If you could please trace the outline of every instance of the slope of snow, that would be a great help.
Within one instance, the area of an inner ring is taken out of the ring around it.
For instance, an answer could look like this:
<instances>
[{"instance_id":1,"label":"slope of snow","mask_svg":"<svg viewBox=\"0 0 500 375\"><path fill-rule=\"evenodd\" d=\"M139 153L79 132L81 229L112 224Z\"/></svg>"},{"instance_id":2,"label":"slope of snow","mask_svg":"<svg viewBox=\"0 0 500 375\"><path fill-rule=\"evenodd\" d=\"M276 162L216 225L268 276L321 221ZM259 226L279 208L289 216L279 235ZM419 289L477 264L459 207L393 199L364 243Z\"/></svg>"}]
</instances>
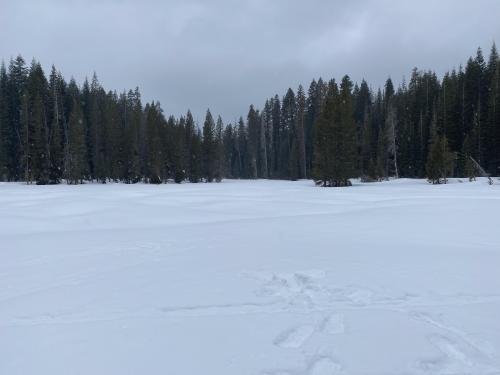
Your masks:
<instances>
[{"instance_id":1,"label":"slope of snow","mask_svg":"<svg viewBox=\"0 0 500 375\"><path fill-rule=\"evenodd\" d=\"M188 375L211 374L223 375L438 374L500 374L500 248L499 237L500 185L489 186L484 180L433 187L424 181L401 180L335 189L316 188L310 181L226 181L220 184L138 185L27 186L20 184L0 184L0 375L116 375L157 374Z\"/></svg>"}]
</instances>

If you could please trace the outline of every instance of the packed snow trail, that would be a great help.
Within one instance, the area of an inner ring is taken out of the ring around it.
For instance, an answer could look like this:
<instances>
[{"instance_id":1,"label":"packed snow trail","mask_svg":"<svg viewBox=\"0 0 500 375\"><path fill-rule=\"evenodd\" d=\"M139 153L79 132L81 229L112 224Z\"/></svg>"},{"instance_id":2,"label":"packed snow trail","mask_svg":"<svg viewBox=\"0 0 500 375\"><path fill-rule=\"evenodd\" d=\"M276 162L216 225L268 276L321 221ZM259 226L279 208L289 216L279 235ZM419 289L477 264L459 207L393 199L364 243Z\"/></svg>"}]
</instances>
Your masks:
<instances>
[{"instance_id":1,"label":"packed snow trail","mask_svg":"<svg viewBox=\"0 0 500 375\"><path fill-rule=\"evenodd\" d=\"M225 181L219 184L148 185L92 184L77 186L32 186L10 183L0 184L0 375L55 375L216 374L220 375L443 374L500 374L500 244L498 238L500 186L479 178L475 183L452 181L450 185L432 186L421 180L401 180L334 189L316 188L311 181Z\"/></svg>"}]
</instances>

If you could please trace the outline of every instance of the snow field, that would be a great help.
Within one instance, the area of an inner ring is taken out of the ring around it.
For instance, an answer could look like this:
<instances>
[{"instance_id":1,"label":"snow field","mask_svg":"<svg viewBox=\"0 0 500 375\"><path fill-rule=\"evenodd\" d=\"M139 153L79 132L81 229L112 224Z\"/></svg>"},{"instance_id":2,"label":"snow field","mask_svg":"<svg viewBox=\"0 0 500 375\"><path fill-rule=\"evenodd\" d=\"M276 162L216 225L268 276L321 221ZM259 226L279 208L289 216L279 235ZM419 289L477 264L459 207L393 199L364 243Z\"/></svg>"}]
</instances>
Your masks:
<instances>
[{"instance_id":1,"label":"snow field","mask_svg":"<svg viewBox=\"0 0 500 375\"><path fill-rule=\"evenodd\" d=\"M422 180L401 180L334 189L317 188L309 181L225 181L220 184L147 185L93 184L78 186L31 186L9 183L0 185L0 375L130 374L309 375L351 374L500 374L500 247L498 237L500 185L489 186L483 178L475 182L433 186Z\"/></svg>"}]
</instances>

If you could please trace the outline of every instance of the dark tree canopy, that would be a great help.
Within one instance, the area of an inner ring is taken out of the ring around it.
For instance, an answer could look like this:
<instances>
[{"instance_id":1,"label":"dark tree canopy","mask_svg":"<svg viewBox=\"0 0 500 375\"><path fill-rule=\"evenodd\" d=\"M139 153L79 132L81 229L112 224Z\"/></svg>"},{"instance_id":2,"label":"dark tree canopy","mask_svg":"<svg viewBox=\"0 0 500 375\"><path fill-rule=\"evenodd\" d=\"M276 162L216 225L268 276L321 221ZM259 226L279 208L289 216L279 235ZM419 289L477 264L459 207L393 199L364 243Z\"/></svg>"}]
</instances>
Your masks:
<instances>
[{"instance_id":1,"label":"dark tree canopy","mask_svg":"<svg viewBox=\"0 0 500 375\"><path fill-rule=\"evenodd\" d=\"M494 44L487 58L480 49L461 68L446 73L440 81L433 71L413 70L408 81L396 87L389 78L383 88L374 92L365 80L355 85L346 75L341 81L314 79L307 88L289 88L283 96L275 95L265 100L262 110L252 104L245 118L233 123L225 123L207 111L204 124L196 124L190 111L179 118L165 115L159 102L142 103L139 88L120 93L104 90L95 75L80 86L72 79L67 82L54 66L47 78L40 64L35 60L28 66L21 55L0 67L0 180L43 184L121 181L126 183L200 182L220 181L224 178L262 178L289 179L314 178L326 186L347 186L351 178L359 177L368 182L392 177L427 178L432 182L445 182L447 177L460 176L475 177L479 168L494 176L500 174L500 58Z\"/></svg>"}]
</instances>

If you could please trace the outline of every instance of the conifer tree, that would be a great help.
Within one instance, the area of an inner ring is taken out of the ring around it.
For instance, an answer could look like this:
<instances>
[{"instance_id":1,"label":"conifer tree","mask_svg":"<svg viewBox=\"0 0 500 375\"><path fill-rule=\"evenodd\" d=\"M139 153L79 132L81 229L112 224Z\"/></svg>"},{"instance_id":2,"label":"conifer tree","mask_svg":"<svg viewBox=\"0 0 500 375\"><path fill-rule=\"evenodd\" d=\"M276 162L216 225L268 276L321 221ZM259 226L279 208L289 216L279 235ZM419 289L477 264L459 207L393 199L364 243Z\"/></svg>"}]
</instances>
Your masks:
<instances>
[{"instance_id":1,"label":"conifer tree","mask_svg":"<svg viewBox=\"0 0 500 375\"><path fill-rule=\"evenodd\" d=\"M186 115L184 128L185 132L185 139L184 139L186 154L186 159L185 163L186 175L189 181L193 182L193 176L195 167L194 165L195 161L193 156L194 137L196 136L195 129L195 125L192 113L188 110Z\"/></svg>"},{"instance_id":2,"label":"conifer tree","mask_svg":"<svg viewBox=\"0 0 500 375\"><path fill-rule=\"evenodd\" d=\"M124 134L124 146L125 157L124 178L127 183L138 183L141 179L140 136L140 132L142 113L142 106L139 91L137 87L135 91L130 90L127 95L123 110L124 121L125 125Z\"/></svg>"},{"instance_id":3,"label":"conifer tree","mask_svg":"<svg viewBox=\"0 0 500 375\"><path fill-rule=\"evenodd\" d=\"M271 113L271 109L268 101L266 101L265 105L260 117L259 142L259 162L258 169L259 173L258 177L267 179L268 175L269 155L268 150L271 146L272 128Z\"/></svg>"},{"instance_id":4,"label":"conifer tree","mask_svg":"<svg viewBox=\"0 0 500 375\"><path fill-rule=\"evenodd\" d=\"M26 183L31 184L33 180L32 169L32 156L33 154L32 149L33 141L31 121L30 116L29 99L27 94L24 94L21 99L20 110L20 115L19 122L20 128L18 132L20 143L20 151L23 170L23 178Z\"/></svg>"},{"instance_id":5,"label":"conifer tree","mask_svg":"<svg viewBox=\"0 0 500 375\"><path fill-rule=\"evenodd\" d=\"M40 96L37 96L33 102L32 113L31 117L33 132L33 139L32 148L33 152L32 159L33 178L37 184L42 185L48 184L50 179L50 161L48 131L45 108L44 104Z\"/></svg>"},{"instance_id":6,"label":"conifer tree","mask_svg":"<svg viewBox=\"0 0 500 375\"><path fill-rule=\"evenodd\" d=\"M215 130L215 126L213 118L209 110L207 110L203 128L202 154L203 162L203 178L208 182L212 182L214 178L216 161L216 155Z\"/></svg>"},{"instance_id":7,"label":"conifer tree","mask_svg":"<svg viewBox=\"0 0 500 375\"><path fill-rule=\"evenodd\" d=\"M387 145L386 134L385 129L379 128L378 132L377 141L376 161L375 172L376 176L378 180L382 180L387 179L388 175L387 169Z\"/></svg>"},{"instance_id":8,"label":"conifer tree","mask_svg":"<svg viewBox=\"0 0 500 375\"><path fill-rule=\"evenodd\" d=\"M328 90L323 108L319 117L315 134L314 177L316 181L326 187L334 185L335 168L333 159L335 154L334 145L336 113L336 107L338 100L338 87L335 81L331 80L328 86Z\"/></svg>"},{"instance_id":9,"label":"conifer tree","mask_svg":"<svg viewBox=\"0 0 500 375\"><path fill-rule=\"evenodd\" d=\"M104 122L107 126L107 134L108 142L106 142L107 147L106 152L106 161L107 177L114 182L118 182L123 178L124 172L124 154L123 145L124 131L125 127L123 121L120 117L119 99L116 92L109 92L105 101L104 112Z\"/></svg>"},{"instance_id":10,"label":"conifer tree","mask_svg":"<svg viewBox=\"0 0 500 375\"><path fill-rule=\"evenodd\" d=\"M90 158L90 173L92 178L104 184L109 176L108 160L109 162L109 136L108 132L109 126L106 122L105 113L104 115L106 95L98 80L97 75L94 73L90 86L88 102L86 107L89 124L87 125L89 142L91 146L88 151Z\"/></svg>"},{"instance_id":11,"label":"conifer tree","mask_svg":"<svg viewBox=\"0 0 500 375\"><path fill-rule=\"evenodd\" d=\"M316 128L316 124L319 113L321 108L319 106L317 84L316 80L313 80L310 84L306 101L306 109L304 130L305 132L305 142L306 164L306 176L310 178L313 167L315 135L314 132Z\"/></svg>"},{"instance_id":12,"label":"conifer tree","mask_svg":"<svg viewBox=\"0 0 500 375\"><path fill-rule=\"evenodd\" d=\"M63 176L64 144L63 140L64 136L63 132L65 119L64 116L63 99L63 95L65 83L61 75L53 65L52 68L48 88L48 110L49 114L47 121L50 125L49 132L49 149L50 161L49 182L52 184L56 184L60 182Z\"/></svg>"},{"instance_id":13,"label":"conifer tree","mask_svg":"<svg viewBox=\"0 0 500 375\"><path fill-rule=\"evenodd\" d=\"M26 101L25 106L27 113L22 117L26 119L24 126L25 136L24 151L25 149L25 157L29 165L29 170L30 180L32 179L38 184L47 184L49 181L50 157L49 142L49 133L47 119L46 103L48 84L44 75L41 65L33 59L30 69L27 81L25 96Z\"/></svg>"},{"instance_id":14,"label":"conifer tree","mask_svg":"<svg viewBox=\"0 0 500 375\"><path fill-rule=\"evenodd\" d=\"M374 150L374 146L373 142L374 138L373 134L372 123L369 111L368 106L366 106L363 121L361 137L361 166L362 178L366 181L372 181L377 179L378 175L376 171L376 156Z\"/></svg>"},{"instance_id":15,"label":"conifer tree","mask_svg":"<svg viewBox=\"0 0 500 375\"><path fill-rule=\"evenodd\" d=\"M237 131L236 138L236 146L237 162L238 178L249 178L249 167L247 152L247 133L244 122L242 117L239 118Z\"/></svg>"},{"instance_id":16,"label":"conifer tree","mask_svg":"<svg viewBox=\"0 0 500 375\"><path fill-rule=\"evenodd\" d=\"M215 158L214 177L217 182L221 182L226 172L226 164L224 158L224 145L223 132L224 126L222 118L219 115L218 117L215 130Z\"/></svg>"},{"instance_id":17,"label":"conifer tree","mask_svg":"<svg viewBox=\"0 0 500 375\"><path fill-rule=\"evenodd\" d=\"M7 113L8 121L4 129L7 135L5 145L7 157L8 180L13 181L21 180L25 177L26 167L25 158L23 158L23 152L22 145L25 140L22 135L23 124L20 117L25 116L25 121L27 121L28 104L27 99L29 98L25 94L26 83L28 76L28 69L23 58L19 55L15 60L11 60L9 65L6 91L7 101ZM23 106L23 97L26 101Z\"/></svg>"},{"instance_id":18,"label":"conifer tree","mask_svg":"<svg viewBox=\"0 0 500 375\"><path fill-rule=\"evenodd\" d=\"M283 99L281 109L279 140L279 165L278 176L281 178L288 178L297 179L297 174L296 172L298 163L296 141L295 143L296 136L294 131L296 123L297 110L296 105L296 98L295 94L291 88L289 88Z\"/></svg>"},{"instance_id":19,"label":"conifer tree","mask_svg":"<svg viewBox=\"0 0 500 375\"><path fill-rule=\"evenodd\" d=\"M65 173L67 182L70 184L82 184L87 171L86 160L86 149L85 134L83 120L83 115L80 104L77 98L73 98L73 102L72 109L69 116L68 127L67 156Z\"/></svg>"},{"instance_id":20,"label":"conifer tree","mask_svg":"<svg viewBox=\"0 0 500 375\"><path fill-rule=\"evenodd\" d=\"M336 162L336 171L334 181L336 186L346 186L350 185L349 178L356 176L357 157L356 150L356 129L353 114L354 106L352 92L353 83L347 75L343 77L340 87L339 98L338 128L336 127L335 139L336 147L335 164Z\"/></svg>"},{"instance_id":21,"label":"conifer tree","mask_svg":"<svg viewBox=\"0 0 500 375\"><path fill-rule=\"evenodd\" d=\"M275 95L272 102L272 123L273 135L272 137L273 141L273 145L272 149L274 150L272 160L273 158L272 167L272 177L277 178L279 177L281 167L280 156L280 149L282 133L281 128L281 103L278 95Z\"/></svg>"},{"instance_id":22,"label":"conifer tree","mask_svg":"<svg viewBox=\"0 0 500 375\"><path fill-rule=\"evenodd\" d=\"M464 165L463 169L465 177L469 178L469 181L475 181L476 179L476 170L474 164L472 160L471 149L471 144L469 136L467 136L464 141L463 149L462 154L462 161Z\"/></svg>"},{"instance_id":23,"label":"conifer tree","mask_svg":"<svg viewBox=\"0 0 500 375\"><path fill-rule=\"evenodd\" d=\"M202 137L200 129L196 129L193 138L192 136L191 152L192 168L191 172L190 181L196 183L200 182L203 176L203 162L202 141Z\"/></svg>"},{"instance_id":24,"label":"conifer tree","mask_svg":"<svg viewBox=\"0 0 500 375\"><path fill-rule=\"evenodd\" d=\"M435 135L429 150L426 167L428 181L434 184L447 183L447 177L449 177L452 172L453 168L454 154L449 151L446 137L444 136Z\"/></svg>"},{"instance_id":25,"label":"conifer tree","mask_svg":"<svg viewBox=\"0 0 500 375\"><path fill-rule=\"evenodd\" d=\"M228 178L235 178L236 174L235 166L235 143L233 125L230 123L225 126L223 133L223 147L225 167L225 171L224 176Z\"/></svg>"},{"instance_id":26,"label":"conifer tree","mask_svg":"<svg viewBox=\"0 0 500 375\"><path fill-rule=\"evenodd\" d=\"M164 119L162 113L161 108L158 102L152 102L151 104L147 104L145 108L146 128L146 167L145 165L146 173L146 179L149 183L156 184L162 183L162 170L163 162L161 133Z\"/></svg>"},{"instance_id":27,"label":"conifer tree","mask_svg":"<svg viewBox=\"0 0 500 375\"><path fill-rule=\"evenodd\" d=\"M183 182L186 177L185 170L186 152L184 139L185 135L185 121L182 116L177 122L174 117L170 116L168 120L170 131L169 141L167 145L170 156L170 163L169 165L170 177L174 179L174 182L179 183Z\"/></svg>"},{"instance_id":28,"label":"conifer tree","mask_svg":"<svg viewBox=\"0 0 500 375\"><path fill-rule=\"evenodd\" d=\"M397 131L396 127L397 125L396 110L393 98L394 92L392 81L391 79L388 79L385 86L385 96L384 100L386 108L385 111L385 123L384 127L386 132L385 134L387 141L388 148L388 152L392 159L393 169L394 174L396 178L399 178L398 154L397 137Z\"/></svg>"},{"instance_id":29,"label":"conifer tree","mask_svg":"<svg viewBox=\"0 0 500 375\"><path fill-rule=\"evenodd\" d=\"M306 170L306 157L305 134L306 99L303 87L300 85L297 92L297 110L295 126L295 140L297 152L298 168L298 178L306 178L307 173Z\"/></svg>"},{"instance_id":30,"label":"conifer tree","mask_svg":"<svg viewBox=\"0 0 500 375\"><path fill-rule=\"evenodd\" d=\"M373 102L371 115L374 134L373 136L375 140L375 164L376 176L379 181L388 178L387 167L387 144L384 126L384 106L382 93L380 89L379 89L375 97Z\"/></svg>"},{"instance_id":31,"label":"conifer tree","mask_svg":"<svg viewBox=\"0 0 500 375\"><path fill-rule=\"evenodd\" d=\"M259 152L260 130L261 125L260 124L259 113L255 109L253 105L251 105L247 117L247 139L246 156L246 160L248 164L248 177L253 179L258 177L258 168L257 170Z\"/></svg>"},{"instance_id":32,"label":"conifer tree","mask_svg":"<svg viewBox=\"0 0 500 375\"><path fill-rule=\"evenodd\" d=\"M359 164L357 168L361 173L362 179L369 181L375 179L374 173L375 167L374 146L375 142L371 116L372 104L371 94L367 82L363 79L359 88L356 84L353 91L354 107L354 120L356 125L357 149L359 156L358 160Z\"/></svg>"},{"instance_id":33,"label":"conifer tree","mask_svg":"<svg viewBox=\"0 0 500 375\"><path fill-rule=\"evenodd\" d=\"M356 137L353 108L352 87L352 82L348 76L344 76L339 91L336 84L333 80L329 84L329 89L325 105L319 120L317 132L318 136L316 163L316 179L320 180L324 186L348 186L351 184L349 178L355 177L356 171L356 151L355 147Z\"/></svg>"},{"instance_id":34,"label":"conifer tree","mask_svg":"<svg viewBox=\"0 0 500 375\"><path fill-rule=\"evenodd\" d=\"M485 166L488 171L493 174L497 174L500 173L500 58L495 44L492 45L487 71L488 89L487 120L485 130Z\"/></svg>"},{"instance_id":35,"label":"conifer tree","mask_svg":"<svg viewBox=\"0 0 500 375\"><path fill-rule=\"evenodd\" d=\"M3 181L7 180L8 176L8 165L7 161L9 156L7 147L9 134L7 126L8 126L8 114L7 81L8 78L5 65L2 60L0 67L0 180Z\"/></svg>"}]
</instances>

